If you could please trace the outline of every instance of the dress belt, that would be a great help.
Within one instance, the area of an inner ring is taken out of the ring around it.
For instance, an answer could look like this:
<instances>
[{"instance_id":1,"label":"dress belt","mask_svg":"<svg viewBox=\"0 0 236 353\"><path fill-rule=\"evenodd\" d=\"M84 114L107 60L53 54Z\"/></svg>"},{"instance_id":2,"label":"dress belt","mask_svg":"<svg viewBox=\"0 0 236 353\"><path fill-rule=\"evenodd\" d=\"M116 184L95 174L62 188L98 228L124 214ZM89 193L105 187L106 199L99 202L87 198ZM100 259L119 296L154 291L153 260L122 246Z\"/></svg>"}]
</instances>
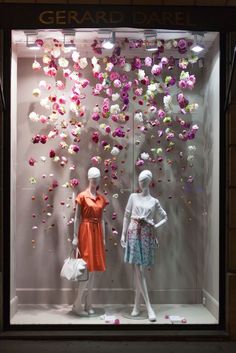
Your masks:
<instances>
[{"instance_id":1,"label":"dress belt","mask_svg":"<svg viewBox=\"0 0 236 353\"><path fill-rule=\"evenodd\" d=\"M100 218L93 217L89 218L82 218L81 222L86 222L95 223L99 223L103 220Z\"/></svg>"}]
</instances>

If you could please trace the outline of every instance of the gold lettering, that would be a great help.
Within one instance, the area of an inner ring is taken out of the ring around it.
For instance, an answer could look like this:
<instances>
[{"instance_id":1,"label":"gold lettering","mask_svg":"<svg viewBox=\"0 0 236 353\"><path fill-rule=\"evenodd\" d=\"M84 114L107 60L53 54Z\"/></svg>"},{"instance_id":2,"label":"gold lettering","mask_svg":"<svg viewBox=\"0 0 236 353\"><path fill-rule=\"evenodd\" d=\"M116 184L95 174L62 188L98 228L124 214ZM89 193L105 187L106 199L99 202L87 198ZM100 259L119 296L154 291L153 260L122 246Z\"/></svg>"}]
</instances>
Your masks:
<instances>
[{"instance_id":1,"label":"gold lettering","mask_svg":"<svg viewBox=\"0 0 236 353\"><path fill-rule=\"evenodd\" d=\"M124 17L123 13L116 11L112 11L110 14L110 22L114 24L116 24L122 22L122 21Z\"/></svg>"},{"instance_id":2,"label":"gold lettering","mask_svg":"<svg viewBox=\"0 0 236 353\"><path fill-rule=\"evenodd\" d=\"M150 16L147 21L147 24L153 24L151 23L161 25L163 24L162 21L162 20L157 13L154 12L150 14Z\"/></svg>"},{"instance_id":3,"label":"gold lettering","mask_svg":"<svg viewBox=\"0 0 236 353\"><path fill-rule=\"evenodd\" d=\"M171 25L175 25L175 22L173 18L173 14L169 12L163 12L163 22L166 26L167 24Z\"/></svg>"},{"instance_id":4,"label":"gold lettering","mask_svg":"<svg viewBox=\"0 0 236 353\"><path fill-rule=\"evenodd\" d=\"M136 12L136 10L133 14L133 22L134 24L138 24L140 25L145 24L147 19L147 15L146 14L141 12Z\"/></svg>"},{"instance_id":5,"label":"gold lettering","mask_svg":"<svg viewBox=\"0 0 236 353\"><path fill-rule=\"evenodd\" d=\"M73 23L80 24L80 23L77 17L78 14L77 11L68 11L68 22L69 24Z\"/></svg>"},{"instance_id":6,"label":"gold lettering","mask_svg":"<svg viewBox=\"0 0 236 353\"><path fill-rule=\"evenodd\" d=\"M91 23L96 24L95 20L94 19L89 11L86 11L83 15L83 17L81 19L80 24L83 24L83 22L87 22Z\"/></svg>"},{"instance_id":7,"label":"gold lettering","mask_svg":"<svg viewBox=\"0 0 236 353\"><path fill-rule=\"evenodd\" d=\"M65 14L66 16L66 11L62 10L64 11L56 11L56 23L59 24L66 24L66 18Z\"/></svg>"},{"instance_id":8,"label":"gold lettering","mask_svg":"<svg viewBox=\"0 0 236 353\"><path fill-rule=\"evenodd\" d=\"M39 21L44 24L53 24L54 22L53 11L45 11L41 13L40 13L39 17Z\"/></svg>"},{"instance_id":9,"label":"gold lettering","mask_svg":"<svg viewBox=\"0 0 236 353\"><path fill-rule=\"evenodd\" d=\"M106 12L102 11L98 11L96 14L96 23L98 24L102 22L104 23L108 23L108 20L106 18Z\"/></svg>"},{"instance_id":10,"label":"gold lettering","mask_svg":"<svg viewBox=\"0 0 236 353\"><path fill-rule=\"evenodd\" d=\"M175 14L176 24L181 25L182 25L186 24L186 20L183 12L176 12Z\"/></svg>"}]
</instances>

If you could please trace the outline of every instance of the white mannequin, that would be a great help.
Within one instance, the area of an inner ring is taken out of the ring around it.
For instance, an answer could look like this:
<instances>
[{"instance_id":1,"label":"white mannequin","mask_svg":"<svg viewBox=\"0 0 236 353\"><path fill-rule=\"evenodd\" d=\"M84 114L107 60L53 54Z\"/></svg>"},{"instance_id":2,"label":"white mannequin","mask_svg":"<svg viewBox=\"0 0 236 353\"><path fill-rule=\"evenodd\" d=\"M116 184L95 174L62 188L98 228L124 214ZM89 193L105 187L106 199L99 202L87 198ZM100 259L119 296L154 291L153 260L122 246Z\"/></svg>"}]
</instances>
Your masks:
<instances>
[{"instance_id":1,"label":"white mannequin","mask_svg":"<svg viewBox=\"0 0 236 353\"><path fill-rule=\"evenodd\" d=\"M95 313L95 312L92 306L92 291L94 283L95 272L89 272L89 278L87 282L83 281L79 282L78 289L78 293L75 301L73 305L73 312L79 315L91 315ZM89 194L93 197L97 197L97 189L100 182L101 176L100 169L93 167L88 170L88 182L89 182L87 190ZM74 235L73 239L72 244L73 249L78 251L78 257L80 257L79 243L78 238L78 231L80 222L81 214L81 209L80 204L76 203L75 217L74 224ZM84 291L87 286L87 296L85 300L84 310L82 304L82 299ZM102 218L103 240L105 246L105 228L104 221Z\"/></svg>"},{"instance_id":2,"label":"white mannequin","mask_svg":"<svg viewBox=\"0 0 236 353\"><path fill-rule=\"evenodd\" d=\"M145 170L140 173L139 178L139 185L142 193L137 193L131 194L126 209L123 222L123 227L121 239L121 246L126 249L127 245L127 240L128 234L132 220L141 224L147 224L150 229L150 224L155 230L160 226L167 221L167 216L166 212L162 209L158 200L153 198L150 194L149 186L152 180L152 174L149 170ZM136 260L126 261L134 264L135 284L135 298L134 307L131 316L138 316L140 312L140 294L142 294L144 301L146 305L148 316L149 321L156 321L156 316L150 302L149 297L145 275L144 269L144 265L134 262L140 262ZM153 215L152 209L156 211L156 208L162 217L161 221L155 224L152 217ZM153 236L157 237L156 236L153 231Z\"/></svg>"}]
</instances>

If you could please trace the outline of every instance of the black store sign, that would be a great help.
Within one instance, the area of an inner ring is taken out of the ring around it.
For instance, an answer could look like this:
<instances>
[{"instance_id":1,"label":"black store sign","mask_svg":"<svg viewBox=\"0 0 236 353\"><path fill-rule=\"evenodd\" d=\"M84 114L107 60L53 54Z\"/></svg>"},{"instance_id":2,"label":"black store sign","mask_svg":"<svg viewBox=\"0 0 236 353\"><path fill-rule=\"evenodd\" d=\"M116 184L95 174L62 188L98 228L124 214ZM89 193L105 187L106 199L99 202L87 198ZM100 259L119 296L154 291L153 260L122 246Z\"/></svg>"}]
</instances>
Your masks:
<instances>
[{"instance_id":1,"label":"black store sign","mask_svg":"<svg viewBox=\"0 0 236 353\"><path fill-rule=\"evenodd\" d=\"M59 28L88 27L120 27L125 26L149 28L157 28L190 29L195 30L200 28L204 30L230 31L236 28L236 7L211 7L207 6L201 7L196 7L184 6L180 7L162 6L156 6L106 5L52 5L30 4L0 4L0 29L52 28L61 27Z\"/></svg>"}]
</instances>

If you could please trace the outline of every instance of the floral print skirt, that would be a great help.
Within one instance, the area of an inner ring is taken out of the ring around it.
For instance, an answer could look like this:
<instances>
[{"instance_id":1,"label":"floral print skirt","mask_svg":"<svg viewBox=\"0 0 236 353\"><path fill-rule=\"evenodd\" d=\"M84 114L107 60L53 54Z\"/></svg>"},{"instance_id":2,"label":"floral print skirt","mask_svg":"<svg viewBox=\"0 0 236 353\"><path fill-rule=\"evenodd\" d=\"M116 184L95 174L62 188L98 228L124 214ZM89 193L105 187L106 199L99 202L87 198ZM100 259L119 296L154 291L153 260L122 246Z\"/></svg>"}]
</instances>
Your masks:
<instances>
[{"instance_id":1,"label":"floral print skirt","mask_svg":"<svg viewBox=\"0 0 236 353\"><path fill-rule=\"evenodd\" d=\"M127 237L127 241L126 245L124 261L131 264L136 264L144 266L150 266L154 264L154 254L156 246L155 245L155 237L153 231L153 227L145 221L141 220L133 220L132 218L128 228Z\"/></svg>"}]
</instances>

